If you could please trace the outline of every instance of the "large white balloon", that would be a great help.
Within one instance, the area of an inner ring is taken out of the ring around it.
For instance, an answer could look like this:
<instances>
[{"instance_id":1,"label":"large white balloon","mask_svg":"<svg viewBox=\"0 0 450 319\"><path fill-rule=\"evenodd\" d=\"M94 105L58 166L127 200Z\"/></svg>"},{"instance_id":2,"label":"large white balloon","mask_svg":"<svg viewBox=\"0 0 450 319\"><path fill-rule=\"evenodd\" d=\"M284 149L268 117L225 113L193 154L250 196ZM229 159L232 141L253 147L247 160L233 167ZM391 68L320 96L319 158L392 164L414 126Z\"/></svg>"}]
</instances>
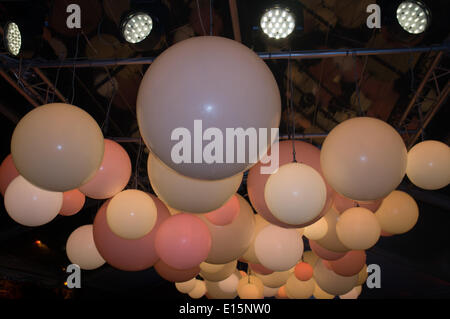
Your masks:
<instances>
[{"instance_id":1,"label":"large white balloon","mask_svg":"<svg viewBox=\"0 0 450 319\"><path fill-rule=\"evenodd\" d=\"M69 259L73 264L77 264L81 269L88 270L92 270L101 267L105 262L105 261L100 254L97 249L95 245L93 234L93 225L85 225L78 228L72 232L67 241L66 246L66 252Z\"/></svg>"}]
</instances>

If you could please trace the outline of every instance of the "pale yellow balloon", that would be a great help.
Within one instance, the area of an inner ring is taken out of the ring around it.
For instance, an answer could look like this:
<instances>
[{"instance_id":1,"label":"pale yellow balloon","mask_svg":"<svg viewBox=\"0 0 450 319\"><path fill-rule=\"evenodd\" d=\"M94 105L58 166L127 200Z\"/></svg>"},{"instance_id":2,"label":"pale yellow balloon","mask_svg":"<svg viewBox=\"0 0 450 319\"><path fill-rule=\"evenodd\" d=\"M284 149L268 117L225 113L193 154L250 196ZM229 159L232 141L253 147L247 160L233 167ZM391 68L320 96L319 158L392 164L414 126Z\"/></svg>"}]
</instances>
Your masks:
<instances>
[{"instance_id":1,"label":"pale yellow balloon","mask_svg":"<svg viewBox=\"0 0 450 319\"><path fill-rule=\"evenodd\" d=\"M407 153L406 148L402 138L394 128L385 122L374 118L364 117L357 117L345 121L336 126L327 136L322 146L320 159L323 172L326 180L334 190L343 195L354 200L365 201L375 200L385 197L399 185L406 173Z\"/></svg>"},{"instance_id":2,"label":"pale yellow balloon","mask_svg":"<svg viewBox=\"0 0 450 319\"><path fill-rule=\"evenodd\" d=\"M69 237L66 244L66 250L67 256L71 262L71 263L76 264L82 269L87 270L92 270L101 267L105 262L105 261L100 254L97 249L95 245L93 233L93 224L82 226L73 231Z\"/></svg>"},{"instance_id":3,"label":"pale yellow balloon","mask_svg":"<svg viewBox=\"0 0 450 319\"><path fill-rule=\"evenodd\" d=\"M384 199L381 205L374 215L376 217L382 230L390 234L402 234L407 232L413 228L417 222L419 215L419 209L417 204L413 198L408 194L402 191L395 190Z\"/></svg>"},{"instance_id":4,"label":"pale yellow balloon","mask_svg":"<svg viewBox=\"0 0 450 319\"><path fill-rule=\"evenodd\" d=\"M242 278L243 277L241 273L236 269L234 273L232 274L227 278L223 280L218 282L218 285L220 289L226 293L233 293L237 291L237 287L239 283L239 282Z\"/></svg>"},{"instance_id":5,"label":"pale yellow balloon","mask_svg":"<svg viewBox=\"0 0 450 319\"><path fill-rule=\"evenodd\" d=\"M6 211L13 220L22 225L34 227L43 225L53 220L58 214L61 209L63 201L63 193L44 190L32 184L23 177L19 175L11 181L6 190L5 194L4 203Z\"/></svg>"},{"instance_id":6,"label":"pale yellow balloon","mask_svg":"<svg viewBox=\"0 0 450 319\"><path fill-rule=\"evenodd\" d=\"M247 275L249 276L242 277L239 281L237 287L238 294L239 294L239 290L244 286L250 284L255 285L258 289L260 294L263 295L264 285L261 279L258 277L254 275Z\"/></svg>"},{"instance_id":7,"label":"pale yellow balloon","mask_svg":"<svg viewBox=\"0 0 450 319\"><path fill-rule=\"evenodd\" d=\"M263 299L264 297L262 291L254 284L248 283L238 287L237 293L241 300L242 299Z\"/></svg>"},{"instance_id":8,"label":"pale yellow balloon","mask_svg":"<svg viewBox=\"0 0 450 319\"><path fill-rule=\"evenodd\" d=\"M373 212L365 208L359 207L355 207L347 210L342 213L336 225L336 232L339 239L345 246L352 250L365 250L370 248L376 244L380 236L381 230L379 223Z\"/></svg>"},{"instance_id":9,"label":"pale yellow balloon","mask_svg":"<svg viewBox=\"0 0 450 319\"><path fill-rule=\"evenodd\" d=\"M264 297L272 297L276 296L277 293L279 289L279 287L272 288L265 286L264 285L263 293Z\"/></svg>"},{"instance_id":10,"label":"pale yellow balloon","mask_svg":"<svg viewBox=\"0 0 450 319\"><path fill-rule=\"evenodd\" d=\"M358 275L351 276L347 277L341 276L330 270L326 267L320 258L316 263L314 270L314 278L317 284L321 289L330 294L335 295L342 295L348 292L353 289L357 283Z\"/></svg>"},{"instance_id":11,"label":"pale yellow balloon","mask_svg":"<svg viewBox=\"0 0 450 319\"><path fill-rule=\"evenodd\" d=\"M249 247L246 252L242 255L242 258L246 261L250 263L254 263L259 264L260 262L257 258L255 253L254 244L256 236L258 235L261 230L262 229L270 223L265 220L265 219L258 214L255 214L255 227L254 234L252 238L251 243Z\"/></svg>"},{"instance_id":12,"label":"pale yellow balloon","mask_svg":"<svg viewBox=\"0 0 450 319\"><path fill-rule=\"evenodd\" d=\"M359 285L355 287L352 290L345 294L339 296L340 299L357 299L361 293L362 291L362 286Z\"/></svg>"},{"instance_id":13,"label":"pale yellow balloon","mask_svg":"<svg viewBox=\"0 0 450 319\"><path fill-rule=\"evenodd\" d=\"M205 213L210 212L219 208L231 198L235 194L239 187L243 177L243 173L238 174L221 180L202 180L184 176L175 171L167 166L151 152L148 158L148 175L153 189L159 198L169 206L177 210L193 213Z\"/></svg>"},{"instance_id":14,"label":"pale yellow balloon","mask_svg":"<svg viewBox=\"0 0 450 319\"><path fill-rule=\"evenodd\" d=\"M319 258L312 250L308 251L304 251L304 252L302 257L303 261L307 263L313 267L314 267L316 262Z\"/></svg>"},{"instance_id":15,"label":"pale yellow balloon","mask_svg":"<svg viewBox=\"0 0 450 319\"><path fill-rule=\"evenodd\" d=\"M286 283L286 292L291 299L306 299L310 298L313 294L315 287L315 283L313 279L312 278L306 281L301 281L296 278L295 274L291 274Z\"/></svg>"},{"instance_id":16,"label":"pale yellow balloon","mask_svg":"<svg viewBox=\"0 0 450 319\"><path fill-rule=\"evenodd\" d=\"M368 278L367 265L364 265L363 269L358 273L358 278L357 285L361 286L362 285L366 282L367 278Z\"/></svg>"},{"instance_id":17,"label":"pale yellow balloon","mask_svg":"<svg viewBox=\"0 0 450 319\"><path fill-rule=\"evenodd\" d=\"M201 270L200 272L200 276L207 281L214 282L218 282L223 280L227 278L236 271L237 263L237 259L226 264L210 264L203 261L199 266Z\"/></svg>"},{"instance_id":18,"label":"pale yellow balloon","mask_svg":"<svg viewBox=\"0 0 450 319\"><path fill-rule=\"evenodd\" d=\"M37 107L25 115L18 123L13 133L11 141L11 151L14 163L19 173L36 186L51 191L62 192L78 188L90 180L96 173L102 162L104 150L104 138L101 130L97 123L87 112L75 106L61 103L54 103Z\"/></svg>"},{"instance_id":19,"label":"pale yellow balloon","mask_svg":"<svg viewBox=\"0 0 450 319\"><path fill-rule=\"evenodd\" d=\"M242 277L240 273L237 270L227 278L221 281L217 282L205 281L208 293L208 297L212 299L233 299L237 297L237 288L239 281Z\"/></svg>"},{"instance_id":20,"label":"pale yellow balloon","mask_svg":"<svg viewBox=\"0 0 450 319\"><path fill-rule=\"evenodd\" d=\"M193 299L199 299L204 296L207 292L206 285L204 281L202 280L197 280L196 278L195 286L193 290L192 290L187 294Z\"/></svg>"},{"instance_id":21,"label":"pale yellow balloon","mask_svg":"<svg viewBox=\"0 0 450 319\"><path fill-rule=\"evenodd\" d=\"M429 140L417 144L409 150L406 173L412 183L421 188L429 190L436 190L447 186L450 182L450 150L449 146L439 141Z\"/></svg>"},{"instance_id":22,"label":"pale yellow balloon","mask_svg":"<svg viewBox=\"0 0 450 319\"><path fill-rule=\"evenodd\" d=\"M108 205L106 215L108 225L112 232L118 236L125 239L136 239L141 238L150 232L153 228L156 222L157 216L157 209L153 200L149 195L142 191L132 189L128 189L117 194L113 197Z\"/></svg>"},{"instance_id":23,"label":"pale yellow balloon","mask_svg":"<svg viewBox=\"0 0 450 319\"><path fill-rule=\"evenodd\" d=\"M288 229L269 224L260 231L255 240L255 252L258 259L263 266L274 271L285 271L295 266L301 258L304 249L302 240L300 235L296 229Z\"/></svg>"},{"instance_id":24,"label":"pale yellow balloon","mask_svg":"<svg viewBox=\"0 0 450 319\"><path fill-rule=\"evenodd\" d=\"M315 288L313 293L313 297L316 299L333 299L336 297L333 295L328 293L321 289L317 283L315 281Z\"/></svg>"},{"instance_id":25,"label":"pale yellow balloon","mask_svg":"<svg viewBox=\"0 0 450 319\"><path fill-rule=\"evenodd\" d=\"M339 239L336 232L336 225L340 216L339 212L332 206L327 212L324 217L328 225L328 229L326 235L317 241L320 246L328 250L335 252L346 252L350 250L350 249L343 245L343 244Z\"/></svg>"},{"instance_id":26,"label":"pale yellow balloon","mask_svg":"<svg viewBox=\"0 0 450 319\"><path fill-rule=\"evenodd\" d=\"M297 163L290 163L282 166L273 174L268 178L264 191L264 195L267 206L274 216L279 220L284 223L292 225L298 225L310 222L316 218L322 211L326 201L327 193L325 182L319 173L313 168L305 164Z\"/></svg>"},{"instance_id":27,"label":"pale yellow balloon","mask_svg":"<svg viewBox=\"0 0 450 319\"><path fill-rule=\"evenodd\" d=\"M304 228L304 236L311 240L317 241L325 237L328 231L328 227L327 218L323 217L319 219L319 220L312 224Z\"/></svg>"},{"instance_id":28,"label":"pale yellow balloon","mask_svg":"<svg viewBox=\"0 0 450 319\"><path fill-rule=\"evenodd\" d=\"M196 284L196 280L195 278L191 278L193 279L183 282L179 282L175 283L176 289L180 292L186 294L187 294L193 290L195 288Z\"/></svg>"},{"instance_id":29,"label":"pale yellow balloon","mask_svg":"<svg viewBox=\"0 0 450 319\"><path fill-rule=\"evenodd\" d=\"M256 273L255 276L259 278L263 283L263 285L264 285L270 288L278 288L284 285L294 270L294 268L281 272L274 272L268 275L263 275Z\"/></svg>"}]
</instances>

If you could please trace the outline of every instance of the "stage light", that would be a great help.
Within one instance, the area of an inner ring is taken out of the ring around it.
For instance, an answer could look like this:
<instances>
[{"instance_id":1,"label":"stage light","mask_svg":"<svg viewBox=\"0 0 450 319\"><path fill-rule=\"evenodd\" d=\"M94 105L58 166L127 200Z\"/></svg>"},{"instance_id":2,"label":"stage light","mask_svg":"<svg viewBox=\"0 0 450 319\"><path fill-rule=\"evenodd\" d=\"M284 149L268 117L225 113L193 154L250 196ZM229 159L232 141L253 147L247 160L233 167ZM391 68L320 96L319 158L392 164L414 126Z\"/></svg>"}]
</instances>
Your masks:
<instances>
[{"instance_id":1,"label":"stage light","mask_svg":"<svg viewBox=\"0 0 450 319\"><path fill-rule=\"evenodd\" d=\"M409 33L414 34L418 34L422 33L426 30L429 25L430 19L430 11L422 2L418 1L403 1L397 8L396 14L398 22L403 29Z\"/></svg>"},{"instance_id":2,"label":"stage light","mask_svg":"<svg viewBox=\"0 0 450 319\"><path fill-rule=\"evenodd\" d=\"M270 9L266 10L261 19L260 24L261 28L266 35L270 38L278 39L282 39L288 37L293 31L295 27L295 18L293 14L286 8L275 7Z\"/></svg>"},{"instance_id":3,"label":"stage light","mask_svg":"<svg viewBox=\"0 0 450 319\"><path fill-rule=\"evenodd\" d=\"M134 44L139 43L146 39L152 31L153 27L153 19L147 13L141 12L133 12L127 16L124 20L122 24L122 34L125 40L129 43Z\"/></svg>"},{"instance_id":4,"label":"stage light","mask_svg":"<svg viewBox=\"0 0 450 319\"><path fill-rule=\"evenodd\" d=\"M19 55L21 49L22 43L22 38L20 30L18 25L14 22L8 22L5 27L4 37L5 45L8 51L11 55L15 56Z\"/></svg>"}]
</instances>

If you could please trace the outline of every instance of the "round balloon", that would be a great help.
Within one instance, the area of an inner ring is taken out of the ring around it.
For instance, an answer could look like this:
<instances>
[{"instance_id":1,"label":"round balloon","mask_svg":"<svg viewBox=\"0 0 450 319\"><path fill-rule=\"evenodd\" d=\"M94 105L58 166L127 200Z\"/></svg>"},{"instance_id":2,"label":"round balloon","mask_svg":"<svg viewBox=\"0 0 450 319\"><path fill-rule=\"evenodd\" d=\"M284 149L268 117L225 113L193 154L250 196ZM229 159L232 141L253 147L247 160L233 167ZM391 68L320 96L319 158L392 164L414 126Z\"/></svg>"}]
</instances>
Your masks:
<instances>
[{"instance_id":1,"label":"round balloon","mask_svg":"<svg viewBox=\"0 0 450 319\"><path fill-rule=\"evenodd\" d=\"M341 213L350 208L355 207L363 207L368 209L374 212L379 208L382 202L382 199L375 200L371 201L356 201L345 197L336 192L335 191L333 198L333 205L336 210L340 213Z\"/></svg>"},{"instance_id":2,"label":"round balloon","mask_svg":"<svg viewBox=\"0 0 450 319\"><path fill-rule=\"evenodd\" d=\"M357 117L345 121L336 126L327 136L322 146L321 153L321 165L326 179L333 189L348 198L361 201L377 200L386 196L400 184L406 172L407 154L405 145L401 137L394 128L385 122L374 118L364 117Z\"/></svg>"},{"instance_id":3,"label":"round balloon","mask_svg":"<svg viewBox=\"0 0 450 319\"><path fill-rule=\"evenodd\" d=\"M230 276L236 270L237 264L237 259L226 264L221 265L211 264L203 262L200 265L201 273L200 271L200 276L207 281L214 282L222 281Z\"/></svg>"},{"instance_id":4,"label":"round balloon","mask_svg":"<svg viewBox=\"0 0 450 319\"><path fill-rule=\"evenodd\" d=\"M0 166L0 192L4 197L6 190L6 189L12 180L18 176L19 176L19 173L16 168L13 161L12 156L10 153L2 162Z\"/></svg>"},{"instance_id":5,"label":"round balloon","mask_svg":"<svg viewBox=\"0 0 450 319\"><path fill-rule=\"evenodd\" d=\"M100 254L97 249L94 241L93 230L93 225L85 225L78 228L72 232L67 241L66 245L66 249L67 255L71 263L79 265L80 268L86 270L92 270L101 267L105 262L105 261Z\"/></svg>"},{"instance_id":6,"label":"round balloon","mask_svg":"<svg viewBox=\"0 0 450 319\"><path fill-rule=\"evenodd\" d=\"M323 248L329 251L340 253L344 253L350 250L350 249L343 245L343 244L339 239L336 232L336 225L340 217L339 212L332 206L327 212L324 217L326 221L328 226L328 230L325 236L318 240L317 239L317 243Z\"/></svg>"},{"instance_id":7,"label":"round balloon","mask_svg":"<svg viewBox=\"0 0 450 319\"><path fill-rule=\"evenodd\" d=\"M313 275L313 268L309 263L305 262L299 262L295 267L294 273L297 279L301 281L307 281L311 279Z\"/></svg>"},{"instance_id":8,"label":"round balloon","mask_svg":"<svg viewBox=\"0 0 450 319\"><path fill-rule=\"evenodd\" d=\"M279 126L281 111L281 100L276 80L268 67L252 50L238 42L226 38L225 37L195 37L179 42L163 52L149 67L140 85L137 101L137 117L141 135L147 145L164 163L183 175L200 179L216 180L233 176L244 171L257 161L256 155L265 153L275 136L266 141L271 129ZM267 130L267 135L259 140L257 136L259 130ZM256 138L249 143L244 142L246 134L252 135ZM265 145L261 149L255 152L257 145ZM237 135L239 143L234 143Z\"/></svg>"},{"instance_id":9,"label":"round balloon","mask_svg":"<svg viewBox=\"0 0 450 319\"><path fill-rule=\"evenodd\" d=\"M205 214L205 216L211 223L215 225L224 226L232 223L232 222L237 216L240 210L239 203L237 196L233 195L226 203L219 208L211 212Z\"/></svg>"},{"instance_id":10,"label":"round balloon","mask_svg":"<svg viewBox=\"0 0 450 319\"><path fill-rule=\"evenodd\" d=\"M94 177L85 184L79 188L82 193L91 198L98 199L104 199L112 197L124 189L126 185L127 185L131 175L131 161L125 149L116 142L105 138L104 143L105 146L103 159L99 168Z\"/></svg>"},{"instance_id":11,"label":"round balloon","mask_svg":"<svg viewBox=\"0 0 450 319\"><path fill-rule=\"evenodd\" d=\"M351 291L356 284L358 279L358 275L351 276L347 277L341 276L330 270L326 267L322 260L318 260L314 268L314 277L317 284L320 288L329 294L336 295L341 295Z\"/></svg>"},{"instance_id":12,"label":"round balloon","mask_svg":"<svg viewBox=\"0 0 450 319\"><path fill-rule=\"evenodd\" d=\"M321 239L326 236L326 235L328 231L328 224L326 218L322 217L318 221L304 228L304 236L311 240L317 240Z\"/></svg>"},{"instance_id":13,"label":"round balloon","mask_svg":"<svg viewBox=\"0 0 450 319\"><path fill-rule=\"evenodd\" d=\"M61 209L63 201L63 193L44 190L32 184L23 177L19 175L11 182L6 190L4 201L6 211L13 220L22 225L35 227L36 226L40 226L50 222L56 217Z\"/></svg>"},{"instance_id":14,"label":"round balloon","mask_svg":"<svg viewBox=\"0 0 450 319\"><path fill-rule=\"evenodd\" d=\"M267 268L260 264L249 263L248 265L253 272L258 273L264 275L268 275L274 272L273 270Z\"/></svg>"},{"instance_id":15,"label":"round balloon","mask_svg":"<svg viewBox=\"0 0 450 319\"><path fill-rule=\"evenodd\" d=\"M291 299L309 299L313 294L315 287L315 283L313 279L311 278L305 281L300 280L295 276L297 275L292 274L289 278L286 283L286 287L285 288L287 293Z\"/></svg>"},{"instance_id":16,"label":"round balloon","mask_svg":"<svg viewBox=\"0 0 450 319\"><path fill-rule=\"evenodd\" d=\"M421 188L429 190L436 190L447 186L450 182L450 150L449 146L439 141L429 140L417 144L409 150L406 173L412 183Z\"/></svg>"},{"instance_id":17,"label":"round balloon","mask_svg":"<svg viewBox=\"0 0 450 319\"><path fill-rule=\"evenodd\" d=\"M269 288L271 287L264 286L263 293L264 297L268 297L268 298L272 297L276 297L275 296L277 293L279 289L278 287L274 288Z\"/></svg>"},{"instance_id":18,"label":"round balloon","mask_svg":"<svg viewBox=\"0 0 450 319\"><path fill-rule=\"evenodd\" d=\"M207 291L205 282L202 280L196 280L196 284L193 290L192 290L187 294L193 299L199 299L203 297L206 293Z\"/></svg>"},{"instance_id":19,"label":"round balloon","mask_svg":"<svg viewBox=\"0 0 450 319\"><path fill-rule=\"evenodd\" d=\"M287 280L292 273L293 269L291 269L286 271L280 272L273 272L272 274L266 275L255 273L256 278L257 277L263 282L264 286L266 286L270 288L278 288L285 284Z\"/></svg>"},{"instance_id":20,"label":"round balloon","mask_svg":"<svg viewBox=\"0 0 450 319\"><path fill-rule=\"evenodd\" d=\"M270 224L265 219L258 214L255 214L255 224L254 233L249 247L242 257L245 261L251 263L258 264L260 263L256 256L254 246L255 239L256 237L263 228Z\"/></svg>"},{"instance_id":21,"label":"round balloon","mask_svg":"<svg viewBox=\"0 0 450 319\"><path fill-rule=\"evenodd\" d=\"M361 293L362 291L362 286L359 285L359 286L354 287L352 290L345 294L339 296L340 299L357 299Z\"/></svg>"},{"instance_id":22,"label":"round balloon","mask_svg":"<svg viewBox=\"0 0 450 319\"><path fill-rule=\"evenodd\" d=\"M236 193L241 183L243 175L242 173L220 180L202 180L184 176L178 173L162 163L154 154L150 153L148 159L148 174L152 187L159 198L169 206L178 210L191 213L207 213L220 208Z\"/></svg>"},{"instance_id":23,"label":"round balloon","mask_svg":"<svg viewBox=\"0 0 450 319\"><path fill-rule=\"evenodd\" d=\"M329 261L330 266L333 271L337 274L343 276L353 276L358 274L362 270L365 265L366 261L366 255L365 251L361 250L353 250L348 252L341 258L333 261Z\"/></svg>"},{"instance_id":24,"label":"round balloon","mask_svg":"<svg viewBox=\"0 0 450 319\"><path fill-rule=\"evenodd\" d=\"M89 181L96 173L102 162L104 150L104 139L100 128L94 119L86 112L80 108L68 104L54 103L38 107L26 114L18 123L13 133L11 141L11 151L15 166L22 176L38 187L52 191L62 192L78 188Z\"/></svg>"},{"instance_id":25,"label":"round balloon","mask_svg":"<svg viewBox=\"0 0 450 319\"><path fill-rule=\"evenodd\" d=\"M195 288L196 280L195 278L190 279L190 280L182 282L176 282L175 285L177 290L182 293L187 294Z\"/></svg>"},{"instance_id":26,"label":"round balloon","mask_svg":"<svg viewBox=\"0 0 450 319\"><path fill-rule=\"evenodd\" d=\"M337 260L345 256L346 252L337 252L331 251L323 247L315 241L309 240L309 243L310 247L314 253L316 255L321 258L325 260Z\"/></svg>"},{"instance_id":27,"label":"round balloon","mask_svg":"<svg viewBox=\"0 0 450 319\"><path fill-rule=\"evenodd\" d=\"M171 282L175 282L186 281L195 278L199 274L200 270L199 266L195 266L191 268L179 270L168 265L161 260L158 260L154 265L155 271L164 279Z\"/></svg>"},{"instance_id":28,"label":"round balloon","mask_svg":"<svg viewBox=\"0 0 450 319\"><path fill-rule=\"evenodd\" d=\"M85 195L78 190L76 189L74 190L68 191L63 193L63 203L60 211L59 214L65 216L69 216L73 215L77 213L81 210L84 205L85 201Z\"/></svg>"}]
</instances>

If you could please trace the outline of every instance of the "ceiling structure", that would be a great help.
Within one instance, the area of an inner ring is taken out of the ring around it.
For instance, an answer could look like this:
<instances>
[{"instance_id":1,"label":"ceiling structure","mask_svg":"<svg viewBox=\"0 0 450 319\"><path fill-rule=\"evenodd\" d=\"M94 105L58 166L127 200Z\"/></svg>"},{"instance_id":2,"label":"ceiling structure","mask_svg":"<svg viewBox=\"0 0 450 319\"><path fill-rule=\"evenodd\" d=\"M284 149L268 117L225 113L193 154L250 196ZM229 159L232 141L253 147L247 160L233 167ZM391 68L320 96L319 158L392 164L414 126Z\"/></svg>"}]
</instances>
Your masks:
<instances>
[{"instance_id":1,"label":"ceiling structure","mask_svg":"<svg viewBox=\"0 0 450 319\"><path fill-rule=\"evenodd\" d=\"M398 129L408 146L422 139L435 139L450 144L448 95L450 66L448 52L449 27L445 15L450 5L440 1L425 1L432 13L432 25L428 32L407 42L397 38L391 26L395 21L388 15L389 1L376 1L382 9L383 28L370 30L366 25L366 8L373 0L281 0L303 21L285 41L268 40L259 27L259 19L273 1L241 0L209 0L132 1L124 0L62 0L58 1L0 1L0 20L2 25L13 17L23 17L40 27L34 39L35 51L25 58L13 58L5 52L0 54L0 94L1 160L9 154L11 135L18 120L34 107L51 102L61 101L74 104L88 111L101 126L106 137L114 138L125 147L135 167L129 187L136 183L140 189L151 191L146 172L146 161L139 154L146 151L140 140L135 111L136 99L140 81L151 60L171 45L189 37L213 34L235 39L264 56L279 85L283 109L280 131L281 136L291 136L295 125L296 138L306 139L319 147L328 132L339 123L349 118L364 115L380 118ZM7 297L7 287L16 287L18 295L28 297L37 291L50 298L69 296L92 298L115 296L127 297L182 298L173 285L160 278L152 269L135 273L118 271L107 265L96 270L83 272L82 289L74 292L64 288L65 268L69 263L65 253L65 243L71 232L79 226L92 222L101 202L88 199L80 214L69 217L59 216L49 224L38 228L28 228L14 223L0 205L0 297ZM416 228L404 235L385 238L367 252L369 263L378 263L382 268L382 289L363 289L363 298L407 297L450 297L450 253L446 246L450 239L447 229L450 224L450 190L448 186L438 191L426 191L416 188L406 178L399 188L413 195L419 205L420 215ZM158 34L144 49L130 45L121 39L120 30L121 16L135 6L152 10L158 14ZM65 8L71 3L79 3L83 16L81 33L67 29ZM394 48L402 52L385 51L383 55L372 50L388 50ZM245 197L246 189L244 182L239 191ZM413 48L423 48L414 53ZM38 239L44 245L36 245Z\"/></svg>"}]
</instances>

